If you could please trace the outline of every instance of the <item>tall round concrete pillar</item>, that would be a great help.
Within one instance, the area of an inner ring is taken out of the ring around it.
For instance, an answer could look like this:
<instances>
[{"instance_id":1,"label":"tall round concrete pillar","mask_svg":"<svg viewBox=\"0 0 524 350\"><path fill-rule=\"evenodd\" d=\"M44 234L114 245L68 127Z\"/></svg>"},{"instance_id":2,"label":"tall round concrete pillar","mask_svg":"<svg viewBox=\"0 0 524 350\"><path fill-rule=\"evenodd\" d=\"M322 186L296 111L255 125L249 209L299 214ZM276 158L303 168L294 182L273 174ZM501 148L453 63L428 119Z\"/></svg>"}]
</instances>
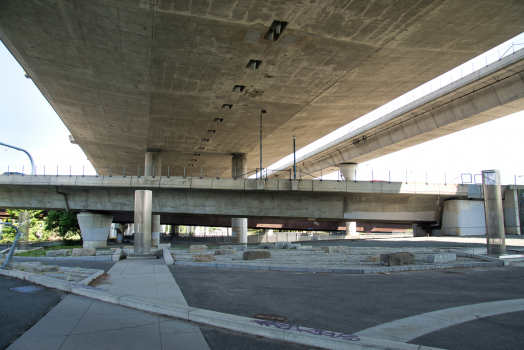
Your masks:
<instances>
[{"instance_id":1,"label":"tall round concrete pillar","mask_svg":"<svg viewBox=\"0 0 524 350\"><path fill-rule=\"evenodd\" d=\"M107 240L110 230L113 218L113 215L100 214L96 214L89 212L82 212L76 215L80 228L83 241L83 248L100 248L107 247Z\"/></svg>"},{"instance_id":2,"label":"tall round concrete pillar","mask_svg":"<svg viewBox=\"0 0 524 350\"><path fill-rule=\"evenodd\" d=\"M358 168L358 164L352 163L339 163L339 168L346 181L355 181L356 179L356 173Z\"/></svg>"},{"instance_id":3,"label":"tall round concrete pillar","mask_svg":"<svg viewBox=\"0 0 524 350\"><path fill-rule=\"evenodd\" d=\"M497 255L506 254L503 209L501 190L500 174L498 170L486 170L482 172L482 177L484 197L484 203L486 227L487 244L488 254L495 254Z\"/></svg>"},{"instance_id":4,"label":"tall round concrete pillar","mask_svg":"<svg viewBox=\"0 0 524 350\"><path fill-rule=\"evenodd\" d=\"M144 176L161 176L162 164L162 158L160 153L158 152L146 152L145 157L145 161Z\"/></svg>"},{"instance_id":5,"label":"tall round concrete pillar","mask_svg":"<svg viewBox=\"0 0 524 350\"><path fill-rule=\"evenodd\" d=\"M20 236L17 243L17 249L20 250L28 250L29 233L30 227L30 212L28 211L21 211L20 213L19 211L18 226L19 226Z\"/></svg>"},{"instance_id":6,"label":"tall round concrete pillar","mask_svg":"<svg viewBox=\"0 0 524 350\"><path fill-rule=\"evenodd\" d=\"M151 246L156 247L160 242L161 225L160 222L160 215L152 215L152 219L151 238Z\"/></svg>"},{"instance_id":7,"label":"tall round concrete pillar","mask_svg":"<svg viewBox=\"0 0 524 350\"><path fill-rule=\"evenodd\" d=\"M149 254L151 250L151 231L152 225L151 221L152 203L152 191L146 190L137 190L135 193L134 220L134 253L139 254Z\"/></svg>"},{"instance_id":8,"label":"tall round concrete pillar","mask_svg":"<svg viewBox=\"0 0 524 350\"><path fill-rule=\"evenodd\" d=\"M145 157L145 161L144 176L161 176L162 164L162 158L160 152L146 152ZM151 246L156 247L160 242L160 233L161 229L160 224L160 215L153 215L151 220L152 224L151 233Z\"/></svg>"},{"instance_id":9,"label":"tall round concrete pillar","mask_svg":"<svg viewBox=\"0 0 524 350\"><path fill-rule=\"evenodd\" d=\"M353 222L346 222L346 235L358 237L358 234L356 226L356 222L352 221Z\"/></svg>"},{"instance_id":10,"label":"tall round concrete pillar","mask_svg":"<svg viewBox=\"0 0 524 350\"><path fill-rule=\"evenodd\" d=\"M232 243L239 244L243 244L247 243L247 218L232 218L231 232L232 236ZM232 154L232 169L231 178L247 178L247 159L245 154Z\"/></svg>"},{"instance_id":11,"label":"tall round concrete pillar","mask_svg":"<svg viewBox=\"0 0 524 350\"><path fill-rule=\"evenodd\" d=\"M341 172L344 177L345 181L355 181L356 179L356 173L358 168L358 164L352 163L340 163L339 168ZM346 235L357 236L358 236L358 233L356 229L356 222L346 222Z\"/></svg>"}]
</instances>

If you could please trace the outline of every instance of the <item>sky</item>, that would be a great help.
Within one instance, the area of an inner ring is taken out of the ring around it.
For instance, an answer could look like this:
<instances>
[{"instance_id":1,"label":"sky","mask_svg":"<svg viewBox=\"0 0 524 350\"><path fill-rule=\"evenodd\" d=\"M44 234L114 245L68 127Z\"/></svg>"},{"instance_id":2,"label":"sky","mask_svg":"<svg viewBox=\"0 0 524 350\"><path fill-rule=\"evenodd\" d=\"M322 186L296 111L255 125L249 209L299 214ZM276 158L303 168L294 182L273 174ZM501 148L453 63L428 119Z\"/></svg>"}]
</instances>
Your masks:
<instances>
[{"instance_id":1,"label":"sky","mask_svg":"<svg viewBox=\"0 0 524 350\"><path fill-rule=\"evenodd\" d=\"M497 169L501 171L503 183L515 183L524 184L524 163L520 154L522 150L522 135L524 131L524 112L520 112L446 136L360 164L356 179L368 180L373 179L399 181L426 181L426 173L429 182L460 181L468 182L470 176L460 174L471 174L471 181L482 170ZM57 174L68 175L70 170L74 174L94 175L94 169L79 146L70 143L68 137L70 133L32 81L25 78L21 67L0 41L0 114L1 126L0 142L25 149L31 154L37 167L37 174L43 174L44 166L46 174ZM297 157L347 133L352 130L426 94L485 65L492 62L505 53L524 48L524 33L473 60L406 94L316 142L297 151ZM28 157L22 152L0 146L0 173L11 171L30 173L30 163ZM292 160L292 154L269 167L273 169ZM324 177L335 179L339 176L335 173Z\"/></svg>"}]
</instances>

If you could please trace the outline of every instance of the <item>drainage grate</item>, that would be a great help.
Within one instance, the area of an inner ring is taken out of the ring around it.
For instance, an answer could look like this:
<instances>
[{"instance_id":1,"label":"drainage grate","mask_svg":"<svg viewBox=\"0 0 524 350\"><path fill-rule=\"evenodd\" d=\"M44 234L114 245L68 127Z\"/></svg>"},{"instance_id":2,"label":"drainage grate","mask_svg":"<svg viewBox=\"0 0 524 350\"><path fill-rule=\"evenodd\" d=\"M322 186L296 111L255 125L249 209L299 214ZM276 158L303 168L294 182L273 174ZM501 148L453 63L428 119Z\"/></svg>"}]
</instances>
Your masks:
<instances>
[{"instance_id":1,"label":"drainage grate","mask_svg":"<svg viewBox=\"0 0 524 350\"><path fill-rule=\"evenodd\" d=\"M290 318L288 317L280 316L276 315L262 314L256 314L253 318L271 321L278 321L282 322L287 320Z\"/></svg>"},{"instance_id":2,"label":"drainage grate","mask_svg":"<svg viewBox=\"0 0 524 350\"><path fill-rule=\"evenodd\" d=\"M12 290L18 291L23 293L39 291L42 290L47 289L46 287L40 286L27 286L23 287L9 288Z\"/></svg>"}]
</instances>

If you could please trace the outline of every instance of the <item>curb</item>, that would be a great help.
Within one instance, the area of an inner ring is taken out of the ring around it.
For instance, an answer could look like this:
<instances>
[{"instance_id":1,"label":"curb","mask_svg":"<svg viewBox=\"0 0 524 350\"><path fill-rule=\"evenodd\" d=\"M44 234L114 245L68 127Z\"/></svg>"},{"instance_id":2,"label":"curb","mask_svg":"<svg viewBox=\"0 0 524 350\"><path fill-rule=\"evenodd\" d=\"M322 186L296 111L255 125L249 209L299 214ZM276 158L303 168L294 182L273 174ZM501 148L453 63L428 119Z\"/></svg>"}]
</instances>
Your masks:
<instances>
[{"instance_id":1,"label":"curb","mask_svg":"<svg viewBox=\"0 0 524 350\"><path fill-rule=\"evenodd\" d=\"M84 257L31 257L13 256L14 259L18 258L23 259L51 259L66 260L70 260L91 261L113 261L113 255L102 256Z\"/></svg>"},{"instance_id":2,"label":"curb","mask_svg":"<svg viewBox=\"0 0 524 350\"><path fill-rule=\"evenodd\" d=\"M20 271L0 269L0 275L14 277L48 287L72 293L94 299L118 305L143 311L150 312L217 327L278 340L335 350L345 350L349 349L356 350L388 349L395 350L430 350L435 348L373 338L309 328L271 321L266 321L201 309L147 298L126 296L117 296L109 293L102 288L93 287L83 284L84 280L79 283L71 284L48 277Z\"/></svg>"},{"instance_id":3,"label":"curb","mask_svg":"<svg viewBox=\"0 0 524 350\"><path fill-rule=\"evenodd\" d=\"M386 272L418 271L436 269L459 268L488 267L505 266L505 262L500 260L495 261L466 263L443 264L425 265L415 265L387 267L352 269L337 269L315 268L286 267L282 266L245 265L224 263L203 263L179 261L175 261L173 265L188 266L212 267L219 268L248 269L255 270L285 271L296 272L329 273L356 274L366 274Z\"/></svg>"}]
</instances>

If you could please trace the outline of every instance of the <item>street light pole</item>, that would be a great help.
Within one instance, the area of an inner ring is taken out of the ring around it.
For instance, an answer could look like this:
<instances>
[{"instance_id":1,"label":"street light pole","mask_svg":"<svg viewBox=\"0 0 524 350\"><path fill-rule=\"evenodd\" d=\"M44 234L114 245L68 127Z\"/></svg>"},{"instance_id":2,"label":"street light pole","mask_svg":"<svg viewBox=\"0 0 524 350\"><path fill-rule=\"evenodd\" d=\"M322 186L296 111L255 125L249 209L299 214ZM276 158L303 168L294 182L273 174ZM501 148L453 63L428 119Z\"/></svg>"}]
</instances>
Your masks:
<instances>
[{"instance_id":1,"label":"street light pole","mask_svg":"<svg viewBox=\"0 0 524 350\"><path fill-rule=\"evenodd\" d=\"M260 117L260 178L262 178L262 114L267 113L266 110L262 109L261 108Z\"/></svg>"},{"instance_id":2,"label":"street light pole","mask_svg":"<svg viewBox=\"0 0 524 350\"><path fill-rule=\"evenodd\" d=\"M293 169L294 171L294 178L296 181L296 156L295 139L295 135L293 135L293 147L294 163Z\"/></svg>"},{"instance_id":3,"label":"street light pole","mask_svg":"<svg viewBox=\"0 0 524 350\"><path fill-rule=\"evenodd\" d=\"M34 162L32 156L25 150L18 147L13 146L5 144L5 143L0 142L0 145L15 149L16 150L21 151L25 153L26 153L30 160L31 164L31 175L35 175L35 171Z\"/></svg>"}]
</instances>

